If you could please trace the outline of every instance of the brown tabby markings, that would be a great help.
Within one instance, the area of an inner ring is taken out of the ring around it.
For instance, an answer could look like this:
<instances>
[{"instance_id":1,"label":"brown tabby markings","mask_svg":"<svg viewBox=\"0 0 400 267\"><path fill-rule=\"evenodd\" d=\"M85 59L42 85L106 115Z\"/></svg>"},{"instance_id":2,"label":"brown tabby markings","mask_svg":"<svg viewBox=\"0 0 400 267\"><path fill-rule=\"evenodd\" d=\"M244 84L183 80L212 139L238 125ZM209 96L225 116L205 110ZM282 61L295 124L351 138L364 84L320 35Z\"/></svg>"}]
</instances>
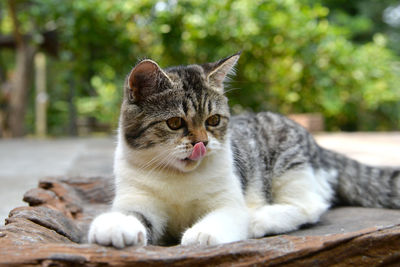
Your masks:
<instances>
[{"instance_id":1,"label":"brown tabby markings","mask_svg":"<svg viewBox=\"0 0 400 267\"><path fill-rule=\"evenodd\" d=\"M335 200L353 204L380 207L400 207L399 188L399 170L391 168L378 168L364 165L333 152L323 149L316 144L313 138L307 131L284 116L268 112L256 114L249 114L236 117L230 123L230 116L227 100L223 93L222 80L215 79L211 82L207 81L206 73L212 72L213 68L232 57L229 57L218 62L199 65L180 66L168 68L163 71L167 78L157 74L155 83L146 97L141 96L141 101L134 102L127 97L123 98L121 122L127 143L134 149L144 149L185 137L190 135L193 142L204 140L207 132L222 142L230 130L236 170L241 180L244 189L252 179L262 179L265 193L268 200L273 203L271 188L271 180L283 174L289 170L303 167L309 163L315 169L321 169L326 170L333 169L338 171L337 178L331 182L336 191ZM164 121L173 116L184 117L187 126L176 132L170 132ZM210 127L204 124L205 120L213 114L221 115L221 123L216 127ZM251 149L248 145L250 141L256 144L257 150ZM217 78L225 72L218 70L214 74ZM125 88L125 95L129 95L129 82Z\"/></svg>"},{"instance_id":2,"label":"brown tabby markings","mask_svg":"<svg viewBox=\"0 0 400 267\"><path fill-rule=\"evenodd\" d=\"M126 97L123 102L122 107L122 123L128 144L137 149L145 149L164 142L175 137L177 133L172 132L165 126L165 120L171 117L182 117L185 119L186 127L178 132L181 137L188 136L194 142L203 141L207 140L207 136L206 131L210 132L217 139L223 140L227 130L227 126L229 119L229 112L226 106L227 100L225 96L217 93L212 89L207 86L204 73L198 66L190 66L186 68L178 67L164 70L170 80L164 79L158 82L160 85L158 93L142 99L133 106L131 101ZM206 126L204 122L207 118L214 114L221 114L221 121L219 127L214 127ZM127 83L125 91L125 95L129 95L129 86ZM165 88L165 84L169 84L172 88Z\"/></svg>"},{"instance_id":3,"label":"brown tabby markings","mask_svg":"<svg viewBox=\"0 0 400 267\"><path fill-rule=\"evenodd\" d=\"M268 112L230 117L229 109L223 89L223 82L239 58L237 54L214 63L174 67L163 70L154 61L144 60L133 69L127 79L121 113L118 144L114 163L116 183L116 195L113 205L114 212L102 215L95 219L89 234L91 242L119 247L149 243L160 244L165 238L180 239L183 245L213 245L296 230L303 224L317 222L320 216L335 202L372 207L400 208L400 170L396 168L383 168L368 166L331 151L321 148L304 128L284 116ZM170 125L171 119L178 119L177 127Z\"/></svg>"}]
</instances>

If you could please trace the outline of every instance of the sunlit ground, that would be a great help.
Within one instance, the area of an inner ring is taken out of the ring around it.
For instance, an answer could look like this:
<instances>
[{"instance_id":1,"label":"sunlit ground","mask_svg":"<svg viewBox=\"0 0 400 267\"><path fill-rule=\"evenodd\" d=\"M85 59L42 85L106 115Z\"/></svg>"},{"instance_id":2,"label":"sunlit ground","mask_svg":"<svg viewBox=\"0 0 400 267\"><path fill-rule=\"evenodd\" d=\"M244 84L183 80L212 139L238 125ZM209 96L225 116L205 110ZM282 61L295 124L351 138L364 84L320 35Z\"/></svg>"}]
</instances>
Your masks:
<instances>
[{"instance_id":1,"label":"sunlit ground","mask_svg":"<svg viewBox=\"0 0 400 267\"><path fill-rule=\"evenodd\" d=\"M2 184L0 188L0 219L2 224L11 209L26 204L22 202L23 195L27 190L37 187L38 180L45 177L62 176L106 176L111 178L114 146L115 142L113 138L90 138L88 139L63 139L50 141L29 139L21 140L0 140L0 180ZM335 133L333 134L320 134L316 136L318 142L323 146L346 154L365 163L375 165L395 165L400 166L400 133Z\"/></svg>"}]
</instances>

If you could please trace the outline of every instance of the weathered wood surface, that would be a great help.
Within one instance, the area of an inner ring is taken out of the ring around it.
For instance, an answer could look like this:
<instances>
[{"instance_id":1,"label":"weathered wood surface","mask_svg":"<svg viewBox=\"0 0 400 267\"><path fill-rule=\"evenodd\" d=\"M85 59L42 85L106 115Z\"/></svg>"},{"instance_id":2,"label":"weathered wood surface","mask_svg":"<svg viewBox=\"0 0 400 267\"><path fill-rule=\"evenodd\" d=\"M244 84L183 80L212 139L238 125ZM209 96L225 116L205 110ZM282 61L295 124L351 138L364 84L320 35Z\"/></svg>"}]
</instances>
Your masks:
<instances>
[{"instance_id":1,"label":"weathered wood surface","mask_svg":"<svg viewBox=\"0 0 400 267\"><path fill-rule=\"evenodd\" d=\"M288 235L281 235L205 248L176 246L166 247L153 246L141 247L133 247L122 250L86 244L86 234L89 222L97 214L105 210L113 195L109 179L99 178L79 179L42 180L38 188L30 190L25 194L24 199L31 206L17 208L11 211L4 227L0 228L0 265L5 266L35 265L44 266L94 266L98 265L129 266L136 264L156 266L172 265L179 266L187 265L200 266L212 265L229 266L263 265L268 266L284 265L289 266L393 266L400 265L400 220L396 220L400 215L399 211L386 210L384 214L388 215L393 223L387 222L380 226L375 226L376 222L372 223L372 227L342 233L326 234L313 230L332 224L340 224L340 214L344 214L353 225L358 220L367 220L365 216L368 212L358 214L350 211L354 218L348 218L349 209L343 208L332 211L323 221L320 226L313 226Z\"/></svg>"}]
</instances>

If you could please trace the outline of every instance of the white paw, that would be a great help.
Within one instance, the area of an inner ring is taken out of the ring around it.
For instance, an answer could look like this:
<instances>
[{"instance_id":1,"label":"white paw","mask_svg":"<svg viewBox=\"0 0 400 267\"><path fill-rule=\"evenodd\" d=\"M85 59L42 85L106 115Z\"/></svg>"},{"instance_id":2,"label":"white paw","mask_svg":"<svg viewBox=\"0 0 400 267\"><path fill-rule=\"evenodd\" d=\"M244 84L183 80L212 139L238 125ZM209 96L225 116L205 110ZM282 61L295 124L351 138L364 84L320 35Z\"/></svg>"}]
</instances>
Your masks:
<instances>
[{"instance_id":1,"label":"white paw","mask_svg":"<svg viewBox=\"0 0 400 267\"><path fill-rule=\"evenodd\" d=\"M184 234L181 241L181 244L186 246L187 245L195 245L206 246L215 245L223 243L218 237L215 233L212 233L204 229L202 229L198 227L192 227L187 230Z\"/></svg>"},{"instance_id":2,"label":"white paw","mask_svg":"<svg viewBox=\"0 0 400 267\"><path fill-rule=\"evenodd\" d=\"M255 214L255 216L251 218L250 224L249 227L249 234L251 238L259 238L263 237L269 233L271 233L270 229L268 229L270 220L264 216L263 215L265 214Z\"/></svg>"},{"instance_id":3,"label":"white paw","mask_svg":"<svg viewBox=\"0 0 400 267\"><path fill-rule=\"evenodd\" d=\"M125 215L119 212L111 212L102 214L94 219L90 226L88 239L90 243L95 243L106 246L113 246L117 248L123 248L127 246L138 245L147 245L147 235L146 230L142 223L138 219L133 216Z\"/></svg>"},{"instance_id":4,"label":"white paw","mask_svg":"<svg viewBox=\"0 0 400 267\"><path fill-rule=\"evenodd\" d=\"M308 221L305 221L304 214L300 213L298 208L291 206L276 205L274 206L266 206L252 214L250 221L249 229L249 233L250 237L254 238L258 238L263 237L270 234L279 234L289 232L298 229L299 226Z\"/></svg>"}]
</instances>

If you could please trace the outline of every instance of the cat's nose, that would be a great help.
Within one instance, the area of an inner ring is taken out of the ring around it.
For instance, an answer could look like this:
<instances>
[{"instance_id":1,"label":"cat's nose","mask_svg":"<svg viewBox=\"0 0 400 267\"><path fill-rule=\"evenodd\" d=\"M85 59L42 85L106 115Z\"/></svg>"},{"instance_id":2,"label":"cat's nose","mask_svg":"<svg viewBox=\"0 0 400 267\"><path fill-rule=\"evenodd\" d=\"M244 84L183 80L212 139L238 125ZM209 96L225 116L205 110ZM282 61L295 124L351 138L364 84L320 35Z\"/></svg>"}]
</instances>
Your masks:
<instances>
[{"instance_id":1,"label":"cat's nose","mask_svg":"<svg viewBox=\"0 0 400 267\"><path fill-rule=\"evenodd\" d=\"M193 142L191 143L193 147L198 143L202 142L204 145L205 146L207 146L208 142L209 141L200 141L198 142Z\"/></svg>"},{"instance_id":2,"label":"cat's nose","mask_svg":"<svg viewBox=\"0 0 400 267\"><path fill-rule=\"evenodd\" d=\"M203 146L207 146L208 142L208 137L207 133L205 129L199 128L201 129L193 129L189 131L188 137L193 147L198 143L202 142L205 145Z\"/></svg>"}]
</instances>

